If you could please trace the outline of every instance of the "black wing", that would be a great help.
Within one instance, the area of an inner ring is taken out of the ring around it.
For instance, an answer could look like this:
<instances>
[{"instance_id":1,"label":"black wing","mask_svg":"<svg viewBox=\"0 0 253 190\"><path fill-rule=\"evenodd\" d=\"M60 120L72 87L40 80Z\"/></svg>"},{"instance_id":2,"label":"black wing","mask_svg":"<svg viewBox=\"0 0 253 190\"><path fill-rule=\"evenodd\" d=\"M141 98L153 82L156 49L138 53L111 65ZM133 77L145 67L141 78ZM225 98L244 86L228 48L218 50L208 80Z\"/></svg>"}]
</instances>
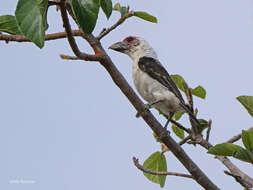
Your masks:
<instances>
[{"instance_id":1,"label":"black wing","mask_svg":"<svg viewBox=\"0 0 253 190\"><path fill-rule=\"evenodd\" d=\"M153 58L144 56L139 59L138 64L139 68L146 73L151 77L159 82L164 86L170 91L175 94L175 95L184 105L184 99L183 99L181 94L173 80L171 78L169 74L166 70L160 63L160 62Z\"/></svg>"}]
</instances>

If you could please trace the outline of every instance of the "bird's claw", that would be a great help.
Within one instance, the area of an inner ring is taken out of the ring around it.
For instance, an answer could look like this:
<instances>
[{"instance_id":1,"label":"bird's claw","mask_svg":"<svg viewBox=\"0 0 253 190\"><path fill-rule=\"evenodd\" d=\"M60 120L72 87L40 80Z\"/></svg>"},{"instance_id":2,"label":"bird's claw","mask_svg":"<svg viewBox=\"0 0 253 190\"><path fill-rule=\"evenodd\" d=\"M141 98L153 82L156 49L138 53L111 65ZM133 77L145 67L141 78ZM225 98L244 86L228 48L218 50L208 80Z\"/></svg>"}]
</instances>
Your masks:
<instances>
[{"instance_id":1,"label":"bird's claw","mask_svg":"<svg viewBox=\"0 0 253 190\"><path fill-rule=\"evenodd\" d=\"M144 112L148 111L151 107L150 104L144 104L144 107L145 111ZM138 113L137 111L136 116L138 119L141 115L141 113L139 112Z\"/></svg>"},{"instance_id":2,"label":"bird's claw","mask_svg":"<svg viewBox=\"0 0 253 190\"><path fill-rule=\"evenodd\" d=\"M158 142L159 140L161 142L163 138L169 137L167 136L170 135L170 131L168 130L164 130L158 138Z\"/></svg>"}]
</instances>

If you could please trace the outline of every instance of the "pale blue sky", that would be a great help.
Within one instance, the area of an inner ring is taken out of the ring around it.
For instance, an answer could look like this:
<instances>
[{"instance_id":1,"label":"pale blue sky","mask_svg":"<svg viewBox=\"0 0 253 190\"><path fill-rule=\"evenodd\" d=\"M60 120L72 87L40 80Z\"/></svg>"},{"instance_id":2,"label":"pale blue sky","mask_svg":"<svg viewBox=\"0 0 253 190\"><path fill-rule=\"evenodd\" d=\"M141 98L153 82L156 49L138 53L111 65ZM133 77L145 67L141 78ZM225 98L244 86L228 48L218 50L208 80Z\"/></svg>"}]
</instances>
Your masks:
<instances>
[{"instance_id":1,"label":"pale blue sky","mask_svg":"<svg viewBox=\"0 0 253 190\"><path fill-rule=\"evenodd\" d=\"M113 83L107 73L99 64L94 62L66 61L60 59L59 54L65 53L73 56L66 39L51 42L47 42L42 50L29 43L8 43L0 42L0 53L1 57L0 72L0 112L1 118L0 147L1 151L0 166L0 189L11 190L40 190L119 189L123 190L136 189L156 190L160 189L159 185L151 183L135 167L132 162L132 156L137 156L142 163L152 153L161 148L154 140L151 131L142 120L135 118L136 111ZM207 91L207 97L205 101L195 98L195 102L199 109L199 117L213 120L213 128L211 134L211 140L213 144L222 142L239 133L242 129L246 129L252 126L252 119L235 98L240 95L253 95L252 79L253 45L253 1L223 0L205 1L207 0L135 1L126 0L121 2L128 5L135 10L144 10L158 17L159 24L154 24L135 18L129 20L101 41L105 48L129 35L143 36L156 50L161 61L171 74L180 74L187 80L190 86L203 85ZM206 155L204 148L183 145L184 149L208 176L222 189L243 189L231 178L223 174L224 166L210 155ZM132 86L131 74L131 60L126 56L108 50L109 55ZM175 177L168 177L166 182L165 189L183 189L192 190L201 189L199 185L192 180ZM62 31L62 24L58 13L51 7L48 18L50 27L48 32ZM113 13L111 20L107 22L104 15L100 14L95 32L99 33L103 27L109 26L117 20L119 13ZM171 153L166 153L169 171L186 172L180 164ZM0 15L13 13L17 0L8 0L1 4ZM252 166L232 159L242 170L253 176ZM11 184L9 180L21 180L32 180L35 184ZM86 52L91 52L87 44L79 40L79 44ZM154 111L159 120L164 123L164 119Z\"/></svg>"}]
</instances>

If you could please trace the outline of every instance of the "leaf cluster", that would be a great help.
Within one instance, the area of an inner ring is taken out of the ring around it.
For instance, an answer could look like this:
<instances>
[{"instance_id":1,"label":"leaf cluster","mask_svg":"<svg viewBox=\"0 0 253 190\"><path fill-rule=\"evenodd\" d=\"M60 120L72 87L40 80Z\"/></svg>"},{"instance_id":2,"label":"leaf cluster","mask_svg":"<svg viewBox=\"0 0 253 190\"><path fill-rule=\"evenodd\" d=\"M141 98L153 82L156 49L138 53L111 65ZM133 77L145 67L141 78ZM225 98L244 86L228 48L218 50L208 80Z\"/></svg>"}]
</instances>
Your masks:
<instances>
[{"instance_id":1,"label":"leaf cluster","mask_svg":"<svg viewBox=\"0 0 253 190\"><path fill-rule=\"evenodd\" d=\"M36 45L40 48L43 48L45 40L45 33L48 28L47 19L47 14L49 6L48 0L18 0L15 12L15 16L10 15L6 15L0 16L0 32L5 32L11 34L22 34L30 40ZM80 26L84 33L88 34L92 33L96 25L100 8L101 8L108 20L111 15L113 10L120 12L122 17L129 13L129 7L122 6L118 3L114 4L114 8L111 0L71 0L70 3L74 14ZM157 18L145 12L139 11L132 11L133 16L138 17L147 21L157 23Z\"/></svg>"},{"instance_id":2,"label":"leaf cluster","mask_svg":"<svg viewBox=\"0 0 253 190\"><path fill-rule=\"evenodd\" d=\"M199 98L204 99L206 98L206 91L203 87L199 85L193 89L189 87L189 86L183 77L177 74L172 74L174 75L170 75L172 79L175 83L179 89L187 95L187 90L190 90L192 94L193 95ZM185 137L184 130L180 128L173 124L172 126L172 130L176 135L178 137L181 139L184 139ZM198 126L198 132L201 133L207 126L208 122L204 119L199 119L201 126ZM177 112L173 117L174 120L178 121L183 115L183 113L181 112Z\"/></svg>"},{"instance_id":3,"label":"leaf cluster","mask_svg":"<svg viewBox=\"0 0 253 190\"><path fill-rule=\"evenodd\" d=\"M242 132L242 140L244 147L244 148L240 146L230 143L224 143L218 144L208 150L208 153L211 154L222 156L231 156L242 161L248 162L253 164L253 130L251 129L246 131L244 129ZM253 96L240 96L236 98L244 107L253 118Z\"/></svg>"},{"instance_id":4,"label":"leaf cluster","mask_svg":"<svg viewBox=\"0 0 253 190\"><path fill-rule=\"evenodd\" d=\"M209 155L210 154L222 156L231 156L242 161L248 162L252 164L253 164L253 130L247 131L243 130L242 133L242 140L244 147L244 148L238 145L237 145L230 143L226 143L218 144L208 150Z\"/></svg>"},{"instance_id":5,"label":"leaf cluster","mask_svg":"<svg viewBox=\"0 0 253 190\"><path fill-rule=\"evenodd\" d=\"M149 156L145 161L143 165L144 168L154 171L161 172L166 172L167 170L167 164L166 159L163 153L162 153L158 151ZM155 183L160 184L160 187L164 187L166 179L166 175L156 175L148 173L143 172L144 176L148 178L151 182Z\"/></svg>"}]
</instances>

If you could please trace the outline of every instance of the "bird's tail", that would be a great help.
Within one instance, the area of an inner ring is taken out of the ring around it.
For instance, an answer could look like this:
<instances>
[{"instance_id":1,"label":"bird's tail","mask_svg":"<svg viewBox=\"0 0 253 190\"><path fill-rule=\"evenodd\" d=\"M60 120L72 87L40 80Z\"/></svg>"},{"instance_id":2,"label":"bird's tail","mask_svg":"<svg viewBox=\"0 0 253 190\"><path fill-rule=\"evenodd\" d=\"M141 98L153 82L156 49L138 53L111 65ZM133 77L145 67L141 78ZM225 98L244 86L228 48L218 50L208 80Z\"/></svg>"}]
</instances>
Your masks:
<instances>
[{"instance_id":1,"label":"bird's tail","mask_svg":"<svg viewBox=\"0 0 253 190\"><path fill-rule=\"evenodd\" d=\"M181 105L188 115L189 115L191 124L195 133L198 133L198 130L197 130L201 125L199 121L191 110L187 105L183 104L181 104Z\"/></svg>"}]
</instances>

